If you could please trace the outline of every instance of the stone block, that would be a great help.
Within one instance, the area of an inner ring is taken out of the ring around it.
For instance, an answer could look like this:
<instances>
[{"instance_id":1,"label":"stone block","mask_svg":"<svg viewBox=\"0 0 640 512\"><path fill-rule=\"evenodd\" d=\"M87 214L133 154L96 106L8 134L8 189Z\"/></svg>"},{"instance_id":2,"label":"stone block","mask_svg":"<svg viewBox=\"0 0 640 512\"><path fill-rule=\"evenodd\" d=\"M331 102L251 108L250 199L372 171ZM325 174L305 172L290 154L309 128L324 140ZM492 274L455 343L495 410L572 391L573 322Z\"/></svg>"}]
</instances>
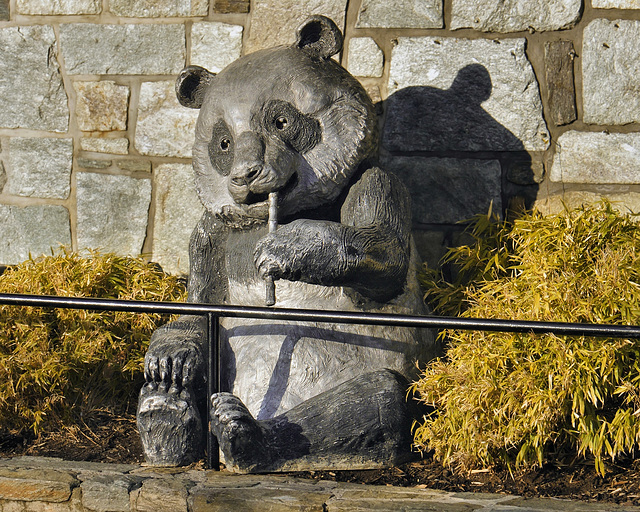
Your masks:
<instances>
[{"instance_id":1,"label":"stone block","mask_svg":"<svg viewBox=\"0 0 640 512\"><path fill-rule=\"evenodd\" d=\"M128 138L92 138L84 137L80 139L80 146L83 151L104 153L113 154L124 155L128 154L129 142Z\"/></svg>"},{"instance_id":2,"label":"stone block","mask_svg":"<svg viewBox=\"0 0 640 512\"><path fill-rule=\"evenodd\" d=\"M107 474L92 475L87 478L81 474L79 479L83 480L81 485L82 495L82 504L85 510L95 512L130 512L130 491L140 486L142 482L140 478L119 474Z\"/></svg>"},{"instance_id":3,"label":"stone block","mask_svg":"<svg viewBox=\"0 0 640 512\"><path fill-rule=\"evenodd\" d=\"M141 252L146 233L151 195L151 179L139 179L126 176L86 173L77 173L77 232L78 246L80 250L91 248L123 255L138 256Z\"/></svg>"},{"instance_id":4,"label":"stone block","mask_svg":"<svg viewBox=\"0 0 640 512\"><path fill-rule=\"evenodd\" d=\"M194 140L195 126L199 110L182 107L176 99L174 81L163 81L161 82L145 82L141 84L135 140L135 145L138 151L144 155L182 157L191 158L191 151Z\"/></svg>"},{"instance_id":5,"label":"stone block","mask_svg":"<svg viewBox=\"0 0 640 512\"><path fill-rule=\"evenodd\" d=\"M407 187L411 194L413 222L419 224L451 224L468 219L479 213L486 213L491 203L493 204L493 211L500 212L502 208L501 195L501 168L498 160L487 160L396 156L385 159L384 168L396 174Z\"/></svg>"},{"instance_id":6,"label":"stone block","mask_svg":"<svg viewBox=\"0 0 640 512\"><path fill-rule=\"evenodd\" d=\"M596 124L610 124L619 125L640 122L640 87L637 82L640 71L640 62L638 58L640 51L640 20L617 20L595 19L584 29L582 54L583 68L582 72L583 84L583 117L585 123Z\"/></svg>"},{"instance_id":7,"label":"stone block","mask_svg":"<svg viewBox=\"0 0 640 512\"><path fill-rule=\"evenodd\" d=\"M147 160L118 160L116 163L119 168L125 171L132 172L151 172L151 162Z\"/></svg>"},{"instance_id":8,"label":"stone block","mask_svg":"<svg viewBox=\"0 0 640 512\"><path fill-rule=\"evenodd\" d=\"M214 5L213 9L215 13L227 14L236 13L248 13L250 10L250 0L214 0Z\"/></svg>"},{"instance_id":9,"label":"stone block","mask_svg":"<svg viewBox=\"0 0 640 512\"><path fill-rule=\"evenodd\" d=\"M615 9L640 9L640 0L592 0L592 8Z\"/></svg>"},{"instance_id":10,"label":"stone block","mask_svg":"<svg viewBox=\"0 0 640 512\"><path fill-rule=\"evenodd\" d=\"M339 510L339 508L327 507L327 503L332 496L331 492L322 490L294 489L267 489L262 486L255 488L238 489L208 488L204 486L198 486L191 490L189 500L189 510L193 512L223 512L235 510L254 511L258 510L284 512L307 512L329 510ZM372 510L368 507L361 510ZM394 510L405 510L400 507Z\"/></svg>"},{"instance_id":11,"label":"stone block","mask_svg":"<svg viewBox=\"0 0 640 512\"><path fill-rule=\"evenodd\" d=\"M67 15L100 14L102 9L102 0L16 0L16 13L24 15Z\"/></svg>"},{"instance_id":12,"label":"stone block","mask_svg":"<svg viewBox=\"0 0 640 512\"><path fill-rule=\"evenodd\" d=\"M186 52L185 29L183 24L141 24L103 25L87 23L61 24L60 31L62 54L65 60L67 72L72 75L81 74L124 74L137 75L176 74L184 67Z\"/></svg>"},{"instance_id":13,"label":"stone block","mask_svg":"<svg viewBox=\"0 0 640 512\"><path fill-rule=\"evenodd\" d=\"M77 479L68 472L44 469L30 469L9 468L0 470L0 499L14 499L22 501L42 501L58 503L70 500L72 490L78 483Z\"/></svg>"},{"instance_id":14,"label":"stone block","mask_svg":"<svg viewBox=\"0 0 640 512\"><path fill-rule=\"evenodd\" d=\"M0 239L0 263L6 265L17 264L27 260L30 254L35 257L45 254L51 254L51 248L56 249L61 245L71 247L70 223L68 210L62 206L43 205L22 207L16 206L0 205L0 231L2 235Z\"/></svg>"},{"instance_id":15,"label":"stone block","mask_svg":"<svg viewBox=\"0 0 640 512\"><path fill-rule=\"evenodd\" d=\"M559 126L571 123L577 118L575 99L575 92L573 72L573 61L575 54L572 41L552 41L545 43L545 73L547 89L548 111L549 116L554 123Z\"/></svg>"},{"instance_id":16,"label":"stone block","mask_svg":"<svg viewBox=\"0 0 640 512\"><path fill-rule=\"evenodd\" d=\"M58 132L64 132L68 129L69 117L68 103L57 59L56 40L52 27L46 25L0 28L0 74L3 78L0 82L0 128L22 128Z\"/></svg>"},{"instance_id":17,"label":"stone block","mask_svg":"<svg viewBox=\"0 0 640 512\"><path fill-rule=\"evenodd\" d=\"M0 0L0 21L9 21L10 17L10 9L9 0Z\"/></svg>"},{"instance_id":18,"label":"stone block","mask_svg":"<svg viewBox=\"0 0 640 512\"><path fill-rule=\"evenodd\" d=\"M111 131L127 129L127 114L130 91L128 86L117 85L114 81L101 81L97 82L73 82L76 93L76 112L78 127L83 131Z\"/></svg>"},{"instance_id":19,"label":"stone block","mask_svg":"<svg viewBox=\"0 0 640 512\"><path fill-rule=\"evenodd\" d=\"M207 16L209 4L208 0L157 0L151 2L147 0L110 0L110 10L115 16L130 17L138 17L142 18L151 17L157 18L162 17L177 17L200 16Z\"/></svg>"},{"instance_id":20,"label":"stone block","mask_svg":"<svg viewBox=\"0 0 640 512\"><path fill-rule=\"evenodd\" d=\"M542 105L536 77L525 53L525 39L477 40L441 37L401 37L392 51L387 104L387 116L382 136L383 145L391 151L539 151L548 149L550 137L542 113Z\"/></svg>"},{"instance_id":21,"label":"stone block","mask_svg":"<svg viewBox=\"0 0 640 512\"><path fill-rule=\"evenodd\" d=\"M382 76L384 60L383 52L373 39L369 37L358 37L350 39L348 46L348 71L355 76L364 77L378 77Z\"/></svg>"},{"instance_id":22,"label":"stone block","mask_svg":"<svg viewBox=\"0 0 640 512\"><path fill-rule=\"evenodd\" d=\"M557 148L551 171L551 180L555 182L575 183L612 184L635 184L640 183L640 133L625 133L587 132L569 131L560 136L557 143Z\"/></svg>"},{"instance_id":23,"label":"stone block","mask_svg":"<svg viewBox=\"0 0 640 512\"><path fill-rule=\"evenodd\" d=\"M602 191L598 192L588 191L570 191L555 195L553 196L537 199L533 207L545 215L558 214L564 212L566 208L572 209L595 204L603 199L610 201L614 209L624 214L629 212L640 213L640 193L634 192L616 192Z\"/></svg>"},{"instance_id":24,"label":"stone block","mask_svg":"<svg viewBox=\"0 0 640 512\"><path fill-rule=\"evenodd\" d=\"M241 25L233 25L216 22L197 22L192 25L191 34L191 52L190 61L192 65L199 65L213 72L218 72L241 56L243 28Z\"/></svg>"},{"instance_id":25,"label":"stone block","mask_svg":"<svg viewBox=\"0 0 640 512\"><path fill-rule=\"evenodd\" d=\"M245 45L245 54L261 49L268 48L279 45L288 45L294 42L296 29L305 19L314 14L322 14L332 19L340 29L344 30L347 0L319 0L312 2L302 2L298 0L254 0L252 7L251 22L248 39Z\"/></svg>"},{"instance_id":26,"label":"stone block","mask_svg":"<svg viewBox=\"0 0 640 512\"><path fill-rule=\"evenodd\" d=\"M361 6L356 23L356 28L440 28L444 27L443 8L443 2L439 0L424 0L417 2L413 0L399 0L392 2L385 0L363 0Z\"/></svg>"},{"instance_id":27,"label":"stone block","mask_svg":"<svg viewBox=\"0 0 640 512\"><path fill-rule=\"evenodd\" d=\"M32 138L14 137L8 139L3 156L6 167L7 182L3 192L8 194L26 197L53 198L64 199L68 197L70 190L73 150L73 139L61 138Z\"/></svg>"},{"instance_id":28,"label":"stone block","mask_svg":"<svg viewBox=\"0 0 640 512\"><path fill-rule=\"evenodd\" d=\"M78 167L86 169L106 169L112 166L112 160L95 159L83 158L77 158L76 162Z\"/></svg>"},{"instance_id":29,"label":"stone block","mask_svg":"<svg viewBox=\"0 0 640 512\"><path fill-rule=\"evenodd\" d=\"M503 33L516 32L527 30L544 31L560 30L573 27L581 17L582 0L547 0L543 1L519 0L453 0L451 29L471 28L485 32L499 32Z\"/></svg>"},{"instance_id":30,"label":"stone block","mask_svg":"<svg viewBox=\"0 0 640 512\"><path fill-rule=\"evenodd\" d=\"M192 232L204 211L197 196L194 180L194 172L190 165L182 164L163 164L156 167L155 172L155 212L153 232L153 261L159 263L166 272L187 274L189 270L189 255L188 251L189 241Z\"/></svg>"},{"instance_id":31,"label":"stone block","mask_svg":"<svg viewBox=\"0 0 640 512\"><path fill-rule=\"evenodd\" d=\"M175 512L186 512L194 509L188 509L187 504L188 492L184 484L179 481L167 478L158 478L143 481L141 488L131 495L132 509L138 512L156 512L160 510L165 510Z\"/></svg>"}]
</instances>

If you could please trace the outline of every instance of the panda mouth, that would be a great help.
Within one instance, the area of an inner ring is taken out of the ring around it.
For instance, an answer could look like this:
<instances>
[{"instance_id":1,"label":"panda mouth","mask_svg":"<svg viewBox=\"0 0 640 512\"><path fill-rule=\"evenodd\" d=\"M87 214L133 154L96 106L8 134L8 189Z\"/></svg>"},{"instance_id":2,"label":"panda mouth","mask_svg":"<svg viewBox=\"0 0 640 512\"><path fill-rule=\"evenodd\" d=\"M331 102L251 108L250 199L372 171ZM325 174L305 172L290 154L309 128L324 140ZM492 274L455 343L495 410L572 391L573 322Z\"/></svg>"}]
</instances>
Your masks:
<instances>
[{"instance_id":1,"label":"panda mouth","mask_svg":"<svg viewBox=\"0 0 640 512\"><path fill-rule=\"evenodd\" d=\"M245 203L247 205L254 205L265 202L264 203L268 202L269 193L259 193L249 192L246 198ZM281 195L285 195L297 185L298 181L298 177L297 173L293 173L289 179L284 186L274 190L271 192L277 192Z\"/></svg>"}]
</instances>

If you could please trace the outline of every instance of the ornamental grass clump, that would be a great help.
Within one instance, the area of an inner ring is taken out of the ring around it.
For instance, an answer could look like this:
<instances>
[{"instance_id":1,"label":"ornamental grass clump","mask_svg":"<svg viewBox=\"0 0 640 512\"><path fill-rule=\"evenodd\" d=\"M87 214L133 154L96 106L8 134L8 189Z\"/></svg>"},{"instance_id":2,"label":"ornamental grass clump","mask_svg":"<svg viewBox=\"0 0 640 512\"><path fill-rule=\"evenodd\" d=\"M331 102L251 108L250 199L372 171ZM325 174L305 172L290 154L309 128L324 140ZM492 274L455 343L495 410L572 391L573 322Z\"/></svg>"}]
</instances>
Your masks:
<instances>
[{"instance_id":1,"label":"ornamental grass clump","mask_svg":"<svg viewBox=\"0 0 640 512\"><path fill-rule=\"evenodd\" d=\"M446 330L446 356L429 364L412 388L419 400L436 408L415 427L415 445L420 451L433 450L441 461L472 466L505 463L509 465L542 464L559 451L571 451L594 460L598 471L605 472L605 461L636 451L640 442L640 340L569 336L516 334ZM618 213L608 202L551 216L529 213L511 223L486 215L475 218L470 229L474 243L450 250L445 260L457 270L454 283L447 283L438 272L424 272L423 278L428 300L437 314L469 317L614 324L640 324L640 226L635 215Z\"/></svg>"},{"instance_id":2,"label":"ornamental grass clump","mask_svg":"<svg viewBox=\"0 0 640 512\"><path fill-rule=\"evenodd\" d=\"M66 309L0 306L0 428L10 431L30 429L36 432L71 424L99 409L124 410L129 403L134 403L142 380L143 360L152 331L169 319L166 315L104 311L100 312ZM166 274L157 266L138 259L93 253L89 258L63 251L52 256L29 260L5 271L0 277L0 292L29 294L159 301L179 301L185 299L184 286L176 277Z\"/></svg>"}]
</instances>

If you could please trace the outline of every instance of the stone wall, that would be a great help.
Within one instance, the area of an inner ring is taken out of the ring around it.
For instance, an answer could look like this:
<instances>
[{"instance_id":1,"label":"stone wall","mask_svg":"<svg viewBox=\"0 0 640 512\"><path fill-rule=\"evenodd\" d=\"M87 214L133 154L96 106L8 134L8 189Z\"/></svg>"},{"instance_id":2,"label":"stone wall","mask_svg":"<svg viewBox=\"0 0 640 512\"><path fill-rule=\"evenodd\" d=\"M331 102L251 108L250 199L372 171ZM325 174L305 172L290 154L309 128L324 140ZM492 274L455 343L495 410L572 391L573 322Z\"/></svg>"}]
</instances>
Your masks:
<instances>
[{"instance_id":1,"label":"stone wall","mask_svg":"<svg viewBox=\"0 0 640 512\"><path fill-rule=\"evenodd\" d=\"M512 209L535 206L547 213L605 196L637 212L640 205L640 0L319 0L315 2L283 0L0 0L0 264L13 264L62 244L77 250L93 248L125 254L145 254L171 272L186 272L188 235L201 213L189 165L196 112L179 106L172 89L175 76L187 64L198 64L216 72L241 55L266 46L291 42L295 27L310 13L327 14L345 29L345 48L339 59L361 81L379 106L381 117L381 165L401 176L412 192L416 237L423 257L433 264L461 230L455 223L492 208L505 216Z\"/></svg>"}]
</instances>

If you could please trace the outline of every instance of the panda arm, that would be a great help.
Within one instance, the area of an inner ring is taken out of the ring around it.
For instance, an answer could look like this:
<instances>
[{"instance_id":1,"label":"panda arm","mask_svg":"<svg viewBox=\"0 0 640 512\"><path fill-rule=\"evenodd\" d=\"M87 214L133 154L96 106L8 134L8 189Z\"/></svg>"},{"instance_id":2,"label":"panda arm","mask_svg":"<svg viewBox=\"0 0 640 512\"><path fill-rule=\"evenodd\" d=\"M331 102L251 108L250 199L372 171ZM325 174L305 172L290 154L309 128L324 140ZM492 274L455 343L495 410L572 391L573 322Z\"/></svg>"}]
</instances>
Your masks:
<instances>
[{"instance_id":1,"label":"panda arm","mask_svg":"<svg viewBox=\"0 0 640 512\"><path fill-rule=\"evenodd\" d=\"M145 380L153 385L176 386L177 390L192 383L201 384L204 368L204 345L206 337L206 320L201 316L193 316L185 315L163 326L153 333L148 351L145 357ZM226 229L205 212L192 234L190 241L190 273L188 285L188 302L221 304L226 294L226 278L223 265L224 257L220 248L225 246L221 242L226 233Z\"/></svg>"},{"instance_id":2,"label":"panda arm","mask_svg":"<svg viewBox=\"0 0 640 512\"><path fill-rule=\"evenodd\" d=\"M346 229L347 251L357 253L346 276L352 282L351 286L370 298L385 301L401 293L405 283L410 256L411 220L410 197L404 185L393 175L385 172L378 168L373 168L366 171L362 176L351 188L341 210L341 223Z\"/></svg>"},{"instance_id":3,"label":"panda arm","mask_svg":"<svg viewBox=\"0 0 640 512\"><path fill-rule=\"evenodd\" d=\"M377 301L387 301L399 294L404 286L409 258L410 222L408 193L402 184L394 177L374 168L366 171L350 190L341 210L341 222L335 222L300 219L280 227L277 232L266 236L257 243L255 256L260 275L329 286L348 286Z\"/></svg>"}]
</instances>

